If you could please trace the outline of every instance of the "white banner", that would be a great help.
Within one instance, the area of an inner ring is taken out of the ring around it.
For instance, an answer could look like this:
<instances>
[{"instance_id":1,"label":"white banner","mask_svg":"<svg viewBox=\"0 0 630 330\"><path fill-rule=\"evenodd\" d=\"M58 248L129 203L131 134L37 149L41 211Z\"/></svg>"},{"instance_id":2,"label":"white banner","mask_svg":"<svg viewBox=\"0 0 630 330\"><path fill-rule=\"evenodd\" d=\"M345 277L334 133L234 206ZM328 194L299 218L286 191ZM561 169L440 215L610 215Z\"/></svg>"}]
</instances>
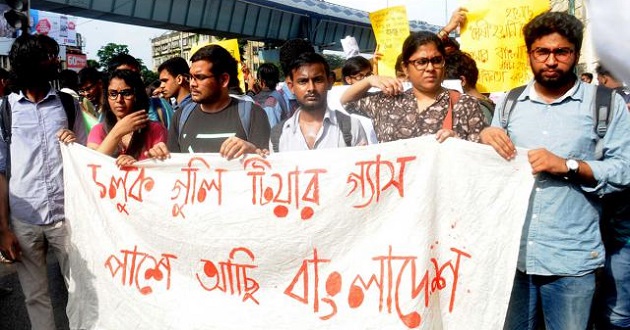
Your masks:
<instances>
[{"instance_id":1,"label":"white banner","mask_svg":"<svg viewBox=\"0 0 630 330\"><path fill-rule=\"evenodd\" d=\"M227 161L214 154L176 154L164 162L150 160L139 163L137 168L118 169L111 158L77 145L63 147L66 188L66 213L72 229L71 279L68 311L72 329L98 329L502 329L516 265L520 235L533 180L526 156L507 163L487 146L451 139L439 145L432 136L366 147L275 154L265 159L252 156L242 160Z\"/></svg>"}]
</instances>

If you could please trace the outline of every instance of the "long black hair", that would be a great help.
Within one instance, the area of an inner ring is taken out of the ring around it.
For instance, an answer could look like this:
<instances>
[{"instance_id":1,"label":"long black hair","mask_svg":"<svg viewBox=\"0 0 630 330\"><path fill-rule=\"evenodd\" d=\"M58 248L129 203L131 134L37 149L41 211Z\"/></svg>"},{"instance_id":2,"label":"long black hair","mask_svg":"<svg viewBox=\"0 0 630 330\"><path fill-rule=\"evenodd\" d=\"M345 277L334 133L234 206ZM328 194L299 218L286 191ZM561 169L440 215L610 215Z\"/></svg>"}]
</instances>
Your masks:
<instances>
[{"instance_id":1,"label":"long black hair","mask_svg":"<svg viewBox=\"0 0 630 330\"><path fill-rule=\"evenodd\" d=\"M144 84L139 73L129 70L116 70L109 74L108 79L104 85L103 92L106 96L107 100L103 105L103 111L105 116L104 125L106 133L109 133L117 122L117 119L109 104L108 90L110 81L113 79L120 79L130 86L134 94L134 103L130 113L142 110L148 111L149 105L149 98L145 91ZM133 132L127 149L126 154L138 159L146 142L148 133L148 129L142 129Z\"/></svg>"}]
</instances>

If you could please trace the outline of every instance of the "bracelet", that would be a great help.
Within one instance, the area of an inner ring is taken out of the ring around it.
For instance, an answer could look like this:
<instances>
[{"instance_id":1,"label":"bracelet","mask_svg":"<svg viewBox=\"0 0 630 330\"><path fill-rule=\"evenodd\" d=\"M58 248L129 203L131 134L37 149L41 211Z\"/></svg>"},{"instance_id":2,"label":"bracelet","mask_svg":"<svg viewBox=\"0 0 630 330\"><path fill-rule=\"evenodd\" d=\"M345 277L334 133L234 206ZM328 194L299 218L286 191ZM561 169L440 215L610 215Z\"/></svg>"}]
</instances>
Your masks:
<instances>
[{"instance_id":1,"label":"bracelet","mask_svg":"<svg viewBox=\"0 0 630 330\"><path fill-rule=\"evenodd\" d=\"M445 30L441 29L437 34L437 36L441 39L446 39L448 37L449 33L448 34Z\"/></svg>"}]
</instances>

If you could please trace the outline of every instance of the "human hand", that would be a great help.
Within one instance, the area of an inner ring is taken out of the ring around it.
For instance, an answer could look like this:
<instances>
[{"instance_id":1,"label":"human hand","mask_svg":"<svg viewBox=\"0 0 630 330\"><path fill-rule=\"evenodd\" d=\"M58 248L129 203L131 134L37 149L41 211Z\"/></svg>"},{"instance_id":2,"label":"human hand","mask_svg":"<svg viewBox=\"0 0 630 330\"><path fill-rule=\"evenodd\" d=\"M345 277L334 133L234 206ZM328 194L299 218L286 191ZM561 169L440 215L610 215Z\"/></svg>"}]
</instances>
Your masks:
<instances>
[{"instance_id":1,"label":"human hand","mask_svg":"<svg viewBox=\"0 0 630 330\"><path fill-rule=\"evenodd\" d=\"M396 78L392 77L373 75L366 78L368 81L371 87L375 87L380 89L384 94L392 96L399 95L404 91L402 83Z\"/></svg>"},{"instance_id":2,"label":"human hand","mask_svg":"<svg viewBox=\"0 0 630 330\"><path fill-rule=\"evenodd\" d=\"M549 173L555 175L566 175L568 172L565 159L554 154L546 149L542 148L540 149L533 149L528 152L528 159L532 168L532 173L537 174L543 172Z\"/></svg>"},{"instance_id":3,"label":"human hand","mask_svg":"<svg viewBox=\"0 0 630 330\"><path fill-rule=\"evenodd\" d=\"M263 149L257 148L255 152L258 156L265 158L270 154L270 151L267 149Z\"/></svg>"},{"instance_id":4,"label":"human hand","mask_svg":"<svg viewBox=\"0 0 630 330\"><path fill-rule=\"evenodd\" d=\"M480 138L482 143L487 144L492 146L499 155L507 160L513 159L516 155L516 150L514 145L511 140L503 129L496 127L486 127L480 134Z\"/></svg>"},{"instance_id":5,"label":"human hand","mask_svg":"<svg viewBox=\"0 0 630 330\"><path fill-rule=\"evenodd\" d=\"M121 119L117 121L117 122L112 130L115 130L121 137L127 134L140 129L146 127L149 121L148 116L145 110L141 110L131 113L130 113Z\"/></svg>"},{"instance_id":6,"label":"human hand","mask_svg":"<svg viewBox=\"0 0 630 330\"><path fill-rule=\"evenodd\" d=\"M18 240L14 234L9 228L4 230L0 230L0 250L7 260L11 261L20 261L20 257L21 251Z\"/></svg>"},{"instance_id":7,"label":"human hand","mask_svg":"<svg viewBox=\"0 0 630 330\"><path fill-rule=\"evenodd\" d=\"M129 155L119 155L117 159L116 160L116 165L119 167L127 167L133 165L137 160L133 157Z\"/></svg>"},{"instance_id":8,"label":"human hand","mask_svg":"<svg viewBox=\"0 0 630 330\"><path fill-rule=\"evenodd\" d=\"M63 129L59 130L56 135L59 141L65 144L68 144L76 141L76 136L74 132L72 130L63 128L65 129Z\"/></svg>"},{"instance_id":9,"label":"human hand","mask_svg":"<svg viewBox=\"0 0 630 330\"><path fill-rule=\"evenodd\" d=\"M152 158L163 160L170 158L170 153L168 149L168 148L164 142L159 142L156 144L151 148L147 151L145 153L146 156Z\"/></svg>"},{"instance_id":10,"label":"human hand","mask_svg":"<svg viewBox=\"0 0 630 330\"><path fill-rule=\"evenodd\" d=\"M465 25L466 21L466 15L468 11L466 8L460 7L453 12L451 17L449 21L445 27L442 29L446 32L450 34L453 31L459 27Z\"/></svg>"},{"instance_id":11,"label":"human hand","mask_svg":"<svg viewBox=\"0 0 630 330\"><path fill-rule=\"evenodd\" d=\"M436 140L440 143L444 142L447 138L452 137L457 137L457 135L453 130L449 129L440 129L436 134Z\"/></svg>"},{"instance_id":12,"label":"human hand","mask_svg":"<svg viewBox=\"0 0 630 330\"><path fill-rule=\"evenodd\" d=\"M256 146L249 142L241 139L237 137L233 136L225 140L222 144L220 148L219 153L224 157L229 160L239 157L246 153L256 153Z\"/></svg>"}]
</instances>

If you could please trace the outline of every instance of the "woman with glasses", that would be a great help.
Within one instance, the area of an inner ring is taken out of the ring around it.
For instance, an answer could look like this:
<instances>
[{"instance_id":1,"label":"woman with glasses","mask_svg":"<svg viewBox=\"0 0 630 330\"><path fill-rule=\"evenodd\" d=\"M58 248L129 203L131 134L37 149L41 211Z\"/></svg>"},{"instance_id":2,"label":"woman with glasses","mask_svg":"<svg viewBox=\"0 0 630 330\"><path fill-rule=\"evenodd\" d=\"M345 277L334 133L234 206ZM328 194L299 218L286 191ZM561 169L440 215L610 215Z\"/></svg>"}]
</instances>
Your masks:
<instances>
[{"instance_id":1,"label":"woman with glasses","mask_svg":"<svg viewBox=\"0 0 630 330\"><path fill-rule=\"evenodd\" d=\"M351 85L341 98L342 103L348 111L364 115L372 118L379 142L386 142L432 134L441 142L450 137L457 137L479 143L479 134L486 125L477 101L471 96L446 89L441 85L445 75L445 52L442 42L435 34L423 31L413 33L404 41L402 52L402 68L413 88L404 91L401 81L394 77L370 76ZM373 87L380 89L379 93L366 93Z\"/></svg>"},{"instance_id":2,"label":"woman with glasses","mask_svg":"<svg viewBox=\"0 0 630 330\"><path fill-rule=\"evenodd\" d=\"M370 61L365 58L361 56L355 56L347 59L344 64L342 68L342 78L345 85L351 85L368 77L372 75L372 65Z\"/></svg>"},{"instance_id":3,"label":"woman with glasses","mask_svg":"<svg viewBox=\"0 0 630 330\"><path fill-rule=\"evenodd\" d=\"M103 105L104 120L93 127L89 134L87 146L100 152L117 158L116 162L117 166L129 166L137 160L146 159L145 152L159 142L167 142L167 129L159 122L149 121L146 110L149 105L149 100L139 73L129 70L115 70L104 85L104 92L106 100Z\"/></svg>"}]
</instances>

